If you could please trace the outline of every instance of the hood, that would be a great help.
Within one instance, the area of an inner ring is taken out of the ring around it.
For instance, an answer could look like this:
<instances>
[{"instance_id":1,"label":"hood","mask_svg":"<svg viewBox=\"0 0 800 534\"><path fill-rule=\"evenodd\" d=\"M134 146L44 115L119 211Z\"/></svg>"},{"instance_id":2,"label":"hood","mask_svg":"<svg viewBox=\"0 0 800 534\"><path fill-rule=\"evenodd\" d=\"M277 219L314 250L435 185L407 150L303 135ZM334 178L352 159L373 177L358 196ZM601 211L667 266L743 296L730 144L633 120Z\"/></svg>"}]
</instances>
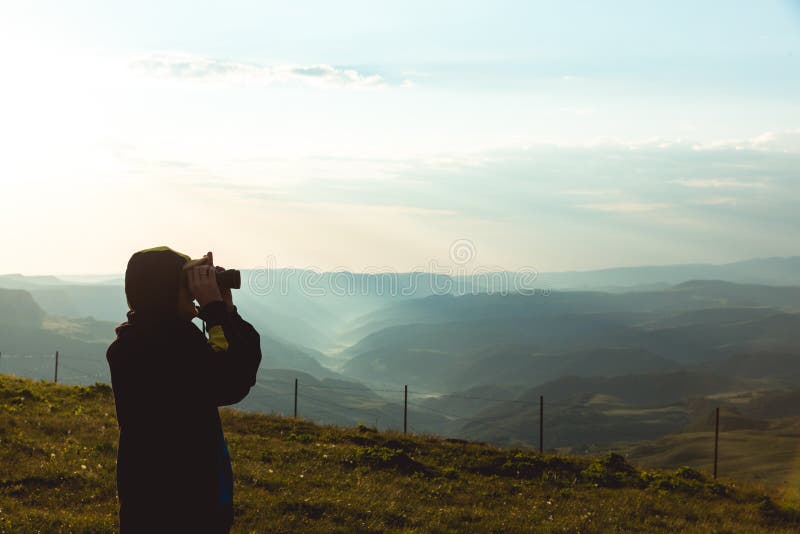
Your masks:
<instances>
[{"instance_id":1,"label":"hood","mask_svg":"<svg viewBox=\"0 0 800 534\"><path fill-rule=\"evenodd\" d=\"M129 328L140 325L147 327L180 319L177 310L179 290L183 282L182 269L185 263L190 260L189 256L176 251L166 246L162 246L138 251L132 255L127 266L125 276L125 291L129 309L126 321L115 329L119 336Z\"/></svg>"}]
</instances>

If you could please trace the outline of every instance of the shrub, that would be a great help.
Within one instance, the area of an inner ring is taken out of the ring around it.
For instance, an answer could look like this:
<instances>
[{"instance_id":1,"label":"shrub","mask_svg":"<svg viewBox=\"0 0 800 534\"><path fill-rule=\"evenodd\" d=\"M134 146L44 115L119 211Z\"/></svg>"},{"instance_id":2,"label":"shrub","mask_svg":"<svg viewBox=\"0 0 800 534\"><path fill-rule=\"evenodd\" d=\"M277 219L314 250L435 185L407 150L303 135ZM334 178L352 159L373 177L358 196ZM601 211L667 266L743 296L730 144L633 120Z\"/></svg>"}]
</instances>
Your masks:
<instances>
[{"instance_id":1,"label":"shrub","mask_svg":"<svg viewBox=\"0 0 800 534\"><path fill-rule=\"evenodd\" d=\"M291 432L286 438L287 441L293 441L301 443L310 443L314 441L315 437L309 434L305 433L298 434Z\"/></svg>"},{"instance_id":2,"label":"shrub","mask_svg":"<svg viewBox=\"0 0 800 534\"><path fill-rule=\"evenodd\" d=\"M610 453L592 463L585 469L581 473L582 477L589 482L604 487L640 487L644 485L641 477L634 467L627 463L621 455L614 453Z\"/></svg>"},{"instance_id":3,"label":"shrub","mask_svg":"<svg viewBox=\"0 0 800 534\"><path fill-rule=\"evenodd\" d=\"M706 479L705 475L694 469L690 467L686 466L680 466L675 472L675 476L683 479L704 482Z\"/></svg>"},{"instance_id":4,"label":"shrub","mask_svg":"<svg viewBox=\"0 0 800 534\"><path fill-rule=\"evenodd\" d=\"M401 449L392 449L380 446L373 446L357 450L356 459L359 464L381 469L394 469L406 473L426 472L429 470L425 466L409 457L407 453Z\"/></svg>"}]
</instances>

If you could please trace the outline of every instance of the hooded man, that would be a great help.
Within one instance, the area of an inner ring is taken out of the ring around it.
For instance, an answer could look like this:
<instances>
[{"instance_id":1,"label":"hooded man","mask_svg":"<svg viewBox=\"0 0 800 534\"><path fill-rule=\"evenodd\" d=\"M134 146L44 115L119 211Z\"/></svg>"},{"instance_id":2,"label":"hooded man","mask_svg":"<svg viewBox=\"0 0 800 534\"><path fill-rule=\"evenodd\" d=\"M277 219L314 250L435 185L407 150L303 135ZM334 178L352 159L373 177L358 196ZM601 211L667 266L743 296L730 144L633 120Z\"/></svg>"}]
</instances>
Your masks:
<instances>
[{"instance_id":1,"label":"hooded man","mask_svg":"<svg viewBox=\"0 0 800 534\"><path fill-rule=\"evenodd\" d=\"M117 338L107 350L120 433L117 466L117 484L120 507L121 534L145 532L228 532L233 520L233 486L231 464L218 413L218 406L233 404L243 399L255 383L261 356L259 333L238 314L229 288L219 288L215 273L224 269L214 266L211 251L199 261L166 247L157 247L137 252L129 259L125 276L125 290L130 310L127 321L116 328ZM205 321L209 337L191 322L196 316Z\"/></svg>"}]
</instances>

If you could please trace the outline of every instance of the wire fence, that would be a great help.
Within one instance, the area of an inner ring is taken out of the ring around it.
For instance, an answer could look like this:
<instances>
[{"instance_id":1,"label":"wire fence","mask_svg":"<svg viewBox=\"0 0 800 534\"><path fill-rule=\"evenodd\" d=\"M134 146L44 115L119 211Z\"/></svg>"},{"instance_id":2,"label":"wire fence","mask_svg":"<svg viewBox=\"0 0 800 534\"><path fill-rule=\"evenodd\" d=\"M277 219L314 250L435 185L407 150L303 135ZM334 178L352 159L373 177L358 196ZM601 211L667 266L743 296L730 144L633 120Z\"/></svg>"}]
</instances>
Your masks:
<instances>
[{"instance_id":1,"label":"wire fence","mask_svg":"<svg viewBox=\"0 0 800 534\"><path fill-rule=\"evenodd\" d=\"M491 429L495 440L544 451L547 422L553 423L556 417L576 408L575 404L547 401L541 396L535 399L490 397L448 392L425 391L404 385L403 389L384 387L374 388L363 385L328 384L271 376L257 378L254 389L240 407L259 411L306 418L322 424L355 425L357 420L375 423L377 429L379 420L389 421L383 428L407 433L437 435L443 437L465 437L465 430ZM110 373L105 360L62 354L57 351L51 355L25 355L0 353L0 373L70 384L110 383ZM492 420L492 409L503 405L516 407L518 415L513 426ZM452 399L482 404L461 410L442 408L438 404ZM714 446L714 479L717 475L719 432L719 409L717 407ZM534 434L529 429L537 427L538 446L519 437ZM453 422L462 430L453 432L447 426ZM85 365L91 365L94 369L86 369ZM274 371L286 375L287 371Z\"/></svg>"},{"instance_id":2,"label":"wire fence","mask_svg":"<svg viewBox=\"0 0 800 534\"><path fill-rule=\"evenodd\" d=\"M298 401L305 407L310 403L313 409L305 415L320 422L327 422L320 418L321 412L334 414L359 410L372 419L385 418L392 405L403 405L402 413L398 409L398 419L402 414L404 421L403 428L408 429L408 408L438 416L445 421L478 422L486 426L512 435L520 430L488 421L483 417L472 416L463 412L450 411L430 406L433 402L452 399L500 404L538 406L539 400L531 401L508 398L496 398L414 389L407 387L394 389L353 385L311 383L298 380L259 377L255 385L258 390L250 404L266 399L283 400L291 399L293 405L292 416L304 415L302 411L298 411ZM106 367L102 371L82 369L81 365L106 366L106 362L81 356L66 356L58 352L51 355L20 355L0 353L0 372L11 372L32 378L57 381L63 383L110 382L110 375ZM349 403L344 405L336 398L337 394L345 395ZM434 433L431 428L427 428L427 433ZM330 408L340 408L339 413ZM29 364L38 360L36 365Z\"/></svg>"}]
</instances>

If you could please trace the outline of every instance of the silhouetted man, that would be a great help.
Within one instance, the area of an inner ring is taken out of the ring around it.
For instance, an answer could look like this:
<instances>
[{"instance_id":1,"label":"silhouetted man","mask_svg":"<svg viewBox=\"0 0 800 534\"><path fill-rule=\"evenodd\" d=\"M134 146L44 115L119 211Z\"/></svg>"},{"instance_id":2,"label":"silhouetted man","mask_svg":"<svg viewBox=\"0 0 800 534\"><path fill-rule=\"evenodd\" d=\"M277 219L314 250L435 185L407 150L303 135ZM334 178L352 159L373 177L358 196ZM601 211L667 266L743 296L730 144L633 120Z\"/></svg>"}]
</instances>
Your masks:
<instances>
[{"instance_id":1,"label":"silhouetted man","mask_svg":"<svg viewBox=\"0 0 800 534\"><path fill-rule=\"evenodd\" d=\"M135 253L129 260L125 276L125 290L130 310L127 321L116 328L117 338L107 351L120 431L117 470L121 533L182 532L228 532L233 520L233 485L230 458L223 434L217 407L235 403L244 398L254 384L261 359L259 335L254 328L240 317L233 303L230 289L218 288L211 251L199 263L166 247L159 247ZM197 316L204 320L209 334L208 338L191 320Z\"/></svg>"}]
</instances>

